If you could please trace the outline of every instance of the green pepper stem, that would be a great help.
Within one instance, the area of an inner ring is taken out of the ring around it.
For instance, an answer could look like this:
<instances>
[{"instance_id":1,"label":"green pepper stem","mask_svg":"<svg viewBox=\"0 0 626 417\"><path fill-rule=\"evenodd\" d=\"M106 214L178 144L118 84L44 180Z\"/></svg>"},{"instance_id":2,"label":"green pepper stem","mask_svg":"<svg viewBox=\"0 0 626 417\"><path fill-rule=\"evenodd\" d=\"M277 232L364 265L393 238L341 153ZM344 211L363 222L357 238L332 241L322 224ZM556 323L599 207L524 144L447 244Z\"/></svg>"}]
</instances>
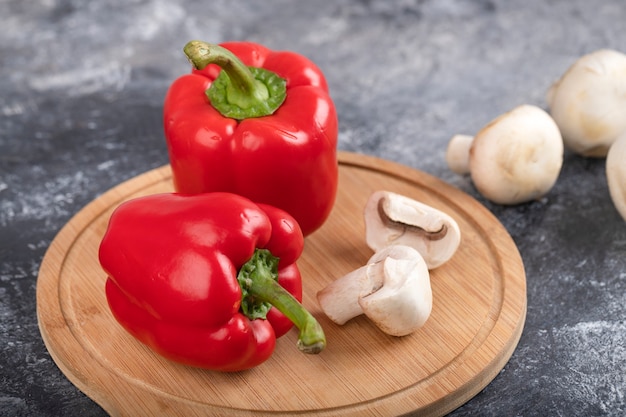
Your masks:
<instances>
[{"instance_id":1,"label":"green pepper stem","mask_svg":"<svg viewBox=\"0 0 626 417\"><path fill-rule=\"evenodd\" d=\"M195 69L202 70L211 63L220 66L222 70L207 92L212 105L224 116L234 118L239 120L252 117L259 117L271 114L281 105L286 96L286 81L274 73L260 68L247 67L241 60L230 51L221 46L195 40L187 43L184 48L184 52Z\"/></svg>"},{"instance_id":2,"label":"green pepper stem","mask_svg":"<svg viewBox=\"0 0 626 417\"><path fill-rule=\"evenodd\" d=\"M264 249L256 249L254 255L241 269L238 279L245 297L259 300L270 304L275 307L288 318L289 318L300 331L297 345L300 351L305 353L316 354L320 352L325 348L326 342L325 336L322 328L318 321L307 311L297 299L277 282L275 269L278 262L278 258L273 257L270 252Z\"/></svg>"}]
</instances>

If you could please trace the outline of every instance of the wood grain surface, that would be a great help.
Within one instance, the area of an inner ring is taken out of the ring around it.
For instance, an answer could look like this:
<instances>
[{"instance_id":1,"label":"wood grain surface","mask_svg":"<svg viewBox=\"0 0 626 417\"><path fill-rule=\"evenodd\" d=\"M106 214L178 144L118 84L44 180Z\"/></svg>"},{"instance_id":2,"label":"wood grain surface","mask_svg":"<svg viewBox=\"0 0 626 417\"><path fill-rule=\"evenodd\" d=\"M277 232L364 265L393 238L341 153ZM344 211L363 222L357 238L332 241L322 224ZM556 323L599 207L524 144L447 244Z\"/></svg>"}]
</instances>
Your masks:
<instances>
[{"instance_id":1,"label":"wood grain surface","mask_svg":"<svg viewBox=\"0 0 626 417\"><path fill-rule=\"evenodd\" d=\"M52 242L42 262L37 283L37 304L40 332L51 355L66 377L113 416L275 416L284 415L347 416L390 416L411 413L437 417L457 408L484 388L506 364L517 344L523 328L526 311L526 279L519 252L505 229L487 209L468 195L427 174L385 160L340 151L340 186L335 206L326 225L306 239L304 254L298 263L304 279L304 305L318 318L326 333L328 346L320 355L304 355L296 349L297 331L293 330L279 340L273 356L258 368L238 373L217 373L179 365L161 358L127 334L110 315L104 293L105 276L97 261L97 250L112 210L122 201L143 195L173 190L169 166L149 171L110 190L78 212ZM400 338L385 335L363 316L338 327L323 315L314 295L329 282L364 264L373 252L365 244L363 209L369 194L381 189L400 193L445 211L458 222L463 236L459 250L449 262L431 272L433 311L426 325L411 335Z\"/></svg>"}]
</instances>

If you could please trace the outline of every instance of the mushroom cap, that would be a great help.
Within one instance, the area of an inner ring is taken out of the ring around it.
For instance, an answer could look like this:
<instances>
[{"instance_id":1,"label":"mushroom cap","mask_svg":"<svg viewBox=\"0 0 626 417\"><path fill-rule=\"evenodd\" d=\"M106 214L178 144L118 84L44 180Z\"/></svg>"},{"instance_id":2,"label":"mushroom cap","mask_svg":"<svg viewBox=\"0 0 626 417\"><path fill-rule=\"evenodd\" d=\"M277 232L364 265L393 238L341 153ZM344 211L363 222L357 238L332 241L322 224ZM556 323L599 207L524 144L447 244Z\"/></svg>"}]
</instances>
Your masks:
<instances>
[{"instance_id":1,"label":"mushroom cap","mask_svg":"<svg viewBox=\"0 0 626 417\"><path fill-rule=\"evenodd\" d=\"M580 57L548 90L547 99L551 114L561 131L565 145L576 153L591 157L605 157L610 146L621 133L626 131L626 54L608 49L602 49Z\"/></svg>"},{"instance_id":2,"label":"mushroom cap","mask_svg":"<svg viewBox=\"0 0 626 417\"><path fill-rule=\"evenodd\" d=\"M364 211L366 235L366 243L372 250L377 251L391 245L402 245L409 246L417 250L424 259L429 269L433 269L448 261L455 253L460 243L461 233L458 225L452 217L445 213L432 207L405 196L391 192L382 190L372 193L367 202Z\"/></svg>"},{"instance_id":3,"label":"mushroom cap","mask_svg":"<svg viewBox=\"0 0 626 417\"><path fill-rule=\"evenodd\" d=\"M480 193L489 200L499 204L517 204L540 198L548 192L556 182L563 163L563 142L557 125L547 112L535 106L529 105L522 105L506 113L501 115L482 128L474 138L470 151L470 168L472 181Z\"/></svg>"},{"instance_id":4,"label":"mushroom cap","mask_svg":"<svg viewBox=\"0 0 626 417\"><path fill-rule=\"evenodd\" d=\"M626 132L618 137L609 149L606 160L606 174L608 186L611 198L616 208L626 222Z\"/></svg>"},{"instance_id":5,"label":"mushroom cap","mask_svg":"<svg viewBox=\"0 0 626 417\"><path fill-rule=\"evenodd\" d=\"M375 291L360 298L359 302L365 315L377 325L385 333L395 336L401 336L408 335L424 325L430 315L432 308L432 293L428 268L422 256L413 248L401 245L392 245L376 253L367 263L372 264L383 262L384 280L383 285Z\"/></svg>"}]
</instances>

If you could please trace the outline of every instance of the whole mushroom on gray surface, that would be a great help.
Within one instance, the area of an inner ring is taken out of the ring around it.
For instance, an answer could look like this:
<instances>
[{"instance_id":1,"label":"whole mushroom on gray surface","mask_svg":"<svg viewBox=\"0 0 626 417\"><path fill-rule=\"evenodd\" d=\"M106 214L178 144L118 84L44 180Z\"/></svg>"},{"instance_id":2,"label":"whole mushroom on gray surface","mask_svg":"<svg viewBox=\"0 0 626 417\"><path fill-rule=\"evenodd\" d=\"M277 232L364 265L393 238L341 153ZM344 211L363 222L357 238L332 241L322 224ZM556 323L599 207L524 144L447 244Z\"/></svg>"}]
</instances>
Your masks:
<instances>
[{"instance_id":1,"label":"whole mushroom on gray surface","mask_svg":"<svg viewBox=\"0 0 626 417\"><path fill-rule=\"evenodd\" d=\"M626 132L626 54L610 49L601 49L579 58L548 90L547 97L550 113L559 127L566 147L581 155L591 157L605 157L611 145L621 133Z\"/></svg>"},{"instance_id":2,"label":"whole mushroom on gray surface","mask_svg":"<svg viewBox=\"0 0 626 417\"><path fill-rule=\"evenodd\" d=\"M479 193L492 202L507 205L519 204L541 198L549 192L559 176L563 161L564 146L559 128L547 112L533 105L521 105L510 111L497 117L481 129L473 138L466 135L455 135L449 143L446 153L446 159L450 168L455 172L463 174L469 173L473 182Z\"/></svg>"}]
</instances>

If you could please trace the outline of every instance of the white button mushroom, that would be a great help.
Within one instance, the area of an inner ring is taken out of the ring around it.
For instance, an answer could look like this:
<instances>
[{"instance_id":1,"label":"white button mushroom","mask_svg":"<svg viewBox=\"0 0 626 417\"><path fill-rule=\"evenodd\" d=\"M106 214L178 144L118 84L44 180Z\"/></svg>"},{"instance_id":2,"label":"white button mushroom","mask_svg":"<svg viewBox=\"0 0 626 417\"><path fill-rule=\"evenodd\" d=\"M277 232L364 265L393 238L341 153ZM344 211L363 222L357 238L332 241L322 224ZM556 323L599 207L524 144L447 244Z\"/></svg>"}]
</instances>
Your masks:
<instances>
[{"instance_id":1,"label":"white button mushroom","mask_svg":"<svg viewBox=\"0 0 626 417\"><path fill-rule=\"evenodd\" d=\"M498 204L517 204L537 199L545 195L555 184L563 164L563 141L557 125L547 112L535 106L529 105L522 105L494 119L479 131L467 147L468 139L456 136L448 143L447 160L459 160L458 156L454 158L449 154L461 154L459 148L469 149L468 162L469 172L476 188L484 197Z\"/></svg>"},{"instance_id":2,"label":"white button mushroom","mask_svg":"<svg viewBox=\"0 0 626 417\"><path fill-rule=\"evenodd\" d=\"M389 245L405 245L416 249L423 257L429 269L436 268L450 259L459 246L461 237L460 230L455 220L445 213L432 207L402 195L387 191L376 191L371 195L366 204L364 211L366 234L366 242L372 250L377 251Z\"/></svg>"},{"instance_id":3,"label":"white button mushroom","mask_svg":"<svg viewBox=\"0 0 626 417\"><path fill-rule=\"evenodd\" d=\"M626 131L626 55L615 50L603 49L580 57L547 92L547 99L551 114L561 131L565 145L576 153L591 157L605 157L610 146L621 133Z\"/></svg>"},{"instance_id":4,"label":"white button mushroom","mask_svg":"<svg viewBox=\"0 0 626 417\"><path fill-rule=\"evenodd\" d=\"M384 248L373 255L364 266L334 281L317 293L318 301L323 311L331 320L340 325L359 315L364 314L385 333L394 336L406 336L425 324L432 310L432 293L429 273L425 261L415 249L407 246L393 245Z\"/></svg>"},{"instance_id":5,"label":"white button mushroom","mask_svg":"<svg viewBox=\"0 0 626 417\"><path fill-rule=\"evenodd\" d=\"M618 137L609 149L606 161L606 174L610 195L616 208L626 222L626 132Z\"/></svg>"}]
</instances>

